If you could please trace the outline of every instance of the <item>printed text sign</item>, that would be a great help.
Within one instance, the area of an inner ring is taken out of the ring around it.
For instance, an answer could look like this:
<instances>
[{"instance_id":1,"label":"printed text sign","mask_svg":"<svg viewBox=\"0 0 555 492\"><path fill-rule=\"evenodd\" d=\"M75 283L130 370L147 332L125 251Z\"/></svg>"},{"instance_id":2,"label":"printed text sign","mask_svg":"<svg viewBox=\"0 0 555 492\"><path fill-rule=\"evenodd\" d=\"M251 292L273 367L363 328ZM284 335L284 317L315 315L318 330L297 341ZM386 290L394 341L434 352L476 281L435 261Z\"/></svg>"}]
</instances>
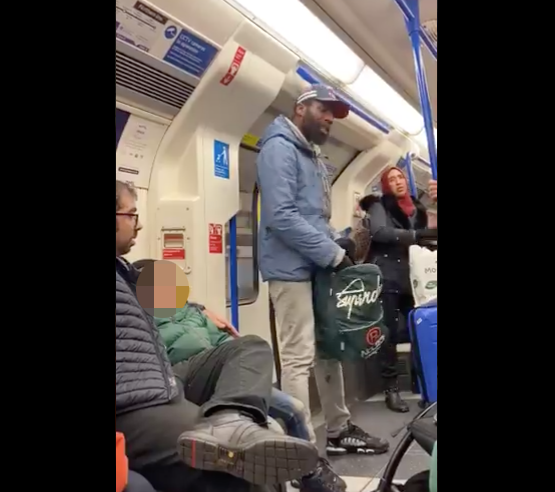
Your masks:
<instances>
[{"instance_id":1,"label":"printed text sign","mask_svg":"<svg viewBox=\"0 0 555 492\"><path fill-rule=\"evenodd\" d=\"M163 259L166 260L185 260L185 249L183 248L164 248L163 251Z\"/></svg>"},{"instance_id":2,"label":"printed text sign","mask_svg":"<svg viewBox=\"0 0 555 492\"><path fill-rule=\"evenodd\" d=\"M221 224L217 224L209 223L209 254L223 254L223 227Z\"/></svg>"},{"instance_id":3,"label":"printed text sign","mask_svg":"<svg viewBox=\"0 0 555 492\"><path fill-rule=\"evenodd\" d=\"M243 47L239 46L237 49L232 62L226 74L221 80L220 83L225 86L227 86L233 81L237 74L240 68L246 53L246 51Z\"/></svg>"},{"instance_id":4,"label":"printed text sign","mask_svg":"<svg viewBox=\"0 0 555 492\"><path fill-rule=\"evenodd\" d=\"M164 61L192 75L200 78L208 68L218 53L218 49L183 28L176 37L173 43L164 57Z\"/></svg>"}]
</instances>

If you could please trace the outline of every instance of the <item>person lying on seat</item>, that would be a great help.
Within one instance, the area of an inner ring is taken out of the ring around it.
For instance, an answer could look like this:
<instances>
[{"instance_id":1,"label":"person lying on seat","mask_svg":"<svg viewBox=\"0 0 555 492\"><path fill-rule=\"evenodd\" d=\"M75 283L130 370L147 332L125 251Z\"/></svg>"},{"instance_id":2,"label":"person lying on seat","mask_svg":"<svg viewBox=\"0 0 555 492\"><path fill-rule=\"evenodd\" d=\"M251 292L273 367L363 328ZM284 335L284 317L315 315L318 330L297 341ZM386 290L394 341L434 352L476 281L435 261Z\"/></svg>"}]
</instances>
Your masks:
<instances>
[{"instance_id":1,"label":"person lying on seat","mask_svg":"<svg viewBox=\"0 0 555 492\"><path fill-rule=\"evenodd\" d=\"M153 318L165 344L170 361L175 374L182 382L186 381L190 365L196 357L201 357L205 351L214 348L238 338L240 333L225 319L208 310L204 306L189 302L171 318ZM310 435L304 415L304 407L300 401L274 388L271 398L269 412L270 417L284 422L287 434L310 442ZM332 469L328 461L321 458L317 468L310 474L301 479L299 485L302 492L345 492L346 484ZM144 267L157 261L152 259L144 259L132 264L140 273Z\"/></svg>"},{"instance_id":2,"label":"person lying on seat","mask_svg":"<svg viewBox=\"0 0 555 492\"><path fill-rule=\"evenodd\" d=\"M305 476L317 467L319 456L317 447L304 440L274 433L267 428L269 403L271 399L273 372L273 357L271 347L259 337L246 336L205 351L191 361L179 384L174 374L160 334L153 320L140 305L136 295L138 271L122 257L130 251L141 228L138 216L135 191L128 185L116 180L116 430L125 436L130 468L144 476L156 489L166 492L247 492L267 490L266 486L282 483Z\"/></svg>"}]
</instances>

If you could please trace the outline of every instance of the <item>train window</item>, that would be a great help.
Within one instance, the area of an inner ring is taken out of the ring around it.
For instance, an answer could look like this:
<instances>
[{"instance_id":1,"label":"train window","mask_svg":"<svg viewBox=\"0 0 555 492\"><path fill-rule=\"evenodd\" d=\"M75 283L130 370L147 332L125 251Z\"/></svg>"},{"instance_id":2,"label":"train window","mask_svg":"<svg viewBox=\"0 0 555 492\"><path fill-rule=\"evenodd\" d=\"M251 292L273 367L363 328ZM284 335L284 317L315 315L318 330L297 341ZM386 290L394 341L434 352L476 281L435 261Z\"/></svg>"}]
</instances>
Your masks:
<instances>
[{"instance_id":1,"label":"train window","mask_svg":"<svg viewBox=\"0 0 555 492\"><path fill-rule=\"evenodd\" d=\"M237 229L237 260L239 305L252 304L257 301L259 289L259 273L255 250L257 231L256 217L254 213L253 193L256 180L256 152L242 147L239 154L240 189L241 207L236 219ZM226 226L226 242L227 246L226 257L226 298L229 307L231 302L230 289L229 285L230 271L229 223Z\"/></svg>"}]
</instances>

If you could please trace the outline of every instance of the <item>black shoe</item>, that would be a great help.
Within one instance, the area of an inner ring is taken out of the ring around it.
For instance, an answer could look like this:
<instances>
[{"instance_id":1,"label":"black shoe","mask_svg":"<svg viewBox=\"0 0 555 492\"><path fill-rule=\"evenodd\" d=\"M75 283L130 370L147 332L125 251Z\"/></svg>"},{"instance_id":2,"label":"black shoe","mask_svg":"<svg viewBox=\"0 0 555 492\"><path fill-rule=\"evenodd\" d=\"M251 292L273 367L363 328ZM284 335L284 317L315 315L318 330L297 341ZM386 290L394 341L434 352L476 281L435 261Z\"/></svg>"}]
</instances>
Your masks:
<instances>
[{"instance_id":1,"label":"black shoe","mask_svg":"<svg viewBox=\"0 0 555 492\"><path fill-rule=\"evenodd\" d=\"M312 474L301 479L299 485L301 492L346 492L347 486L346 482L338 475L333 470L329 462L325 459L321 459L316 469Z\"/></svg>"},{"instance_id":2,"label":"black shoe","mask_svg":"<svg viewBox=\"0 0 555 492\"><path fill-rule=\"evenodd\" d=\"M398 388L392 388L385 391L386 398L386 405L392 412L401 413L407 413L411 410L408 405L401 397Z\"/></svg>"},{"instance_id":3,"label":"black shoe","mask_svg":"<svg viewBox=\"0 0 555 492\"><path fill-rule=\"evenodd\" d=\"M186 464L195 469L225 473L235 476L255 485L271 485L283 483L305 476L315 470L320 459L317 448L307 441L277 434L257 424L250 418L237 412L228 411L215 414L205 419L191 431L183 433L178 439L178 443L181 457Z\"/></svg>"},{"instance_id":4,"label":"black shoe","mask_svg":"<svg viewBox=\"0 0 555 492\"><path fill-rule=\"evenodd\" d=\"M387 453L390 447L389 443L384 439L378 438L370 435L357 426L349 422L348 427L338 438L328 439L327 451L329 456L339 456L349 454L364 454L377 455Z\"/></svg>"}]
</instances>

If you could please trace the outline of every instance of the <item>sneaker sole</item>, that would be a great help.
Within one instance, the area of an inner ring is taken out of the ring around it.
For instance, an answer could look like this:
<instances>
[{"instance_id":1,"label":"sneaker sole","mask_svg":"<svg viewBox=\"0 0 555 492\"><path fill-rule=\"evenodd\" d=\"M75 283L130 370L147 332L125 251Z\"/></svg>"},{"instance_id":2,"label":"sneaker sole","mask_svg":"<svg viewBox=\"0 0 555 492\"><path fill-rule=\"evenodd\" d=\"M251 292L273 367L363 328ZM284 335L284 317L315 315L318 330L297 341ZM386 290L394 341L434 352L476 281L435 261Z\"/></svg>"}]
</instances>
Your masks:
<instances>
[{"instance_id":1,"label":"sneaker sole","mask_svg":"<svg viewBox=\"0 0 555 492\"><path fill-rule=\"evenodd\" d=\"M353 449L355 448L347 449L343 449L339 450L335 448L328 448L327 451L328 456L335 457L341 456L345 456L350 454L365 455L369 455L374 456L386 454L389 452L390 448L377 449L363 448Z\"/></svg>"},{"instance_id":2,"label":"sneaker sole","mask_svg":"<svg viewBox=\"0 0 555 492\"><path fill-rule=\"evenodd\" d=\"M204 438L195 435L187 436L186 434L181 436L179 443L180 454L183 461L192 468L207 471L226 473L242 479L252 484L260 486L282 484L295 479L299 479L313 471L317 466L319 458L317 449L310 442L290 438L259 441L242 448L225 447L211 440L211 435Z\"/></svg>"}]
</instances>

